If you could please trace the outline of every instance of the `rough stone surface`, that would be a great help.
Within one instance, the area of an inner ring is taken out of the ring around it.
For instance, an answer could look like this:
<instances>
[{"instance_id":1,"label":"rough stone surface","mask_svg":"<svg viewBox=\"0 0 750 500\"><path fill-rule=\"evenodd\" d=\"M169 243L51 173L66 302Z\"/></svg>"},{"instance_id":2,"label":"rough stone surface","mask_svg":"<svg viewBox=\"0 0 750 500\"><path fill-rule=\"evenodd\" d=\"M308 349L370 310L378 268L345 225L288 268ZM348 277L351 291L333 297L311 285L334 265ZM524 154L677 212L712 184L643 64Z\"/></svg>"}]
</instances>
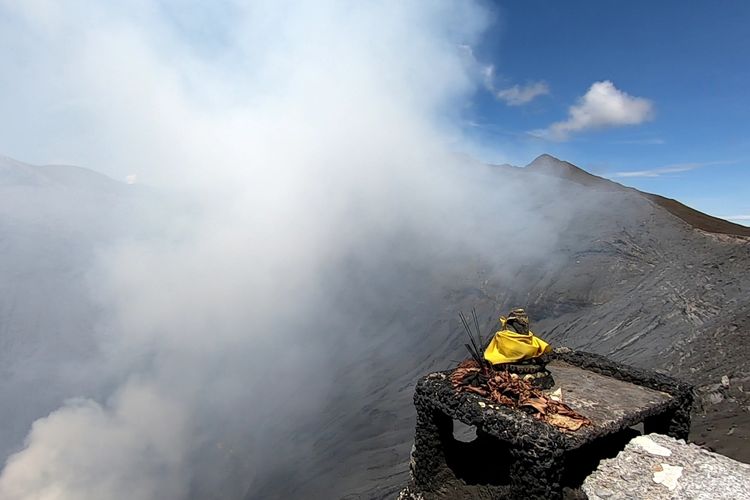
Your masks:
<instances>
[{"instance_id":1,"label":"rough stone surface","mask_svg":"<svg viewBox=\"0 0 750 500\"><path fill-rule=\"evenodd\" d=\"M750 465L708 451L698 446L658 434L650 434L632 440L616 458L603 460L597 470L584 481L582 489L591 500L627 500L638 498L658 500L665 499L722 499L733 500L750 499Z\"/></svg>"},{"instance_id":2,"label":"rough stone surface","mask_svg":"<svg viewBox=\"0 0 750 500\"><path fill-rule=\"evenodd\" d=\"M629 428L640 423L678 438L687 436L692 393L690 387L669 377L619 364L600 356L563 349L555 352L549 366L559 383L568 387L571 406L593 420L593 425L574 433L566 433L523 412L497 404L473 394L455 392L448 378L448 372L433 373L418 381L414 396L417 418L414 449L412 453L410 494L421 495L426 499L447 498L507 498L544 499L563 498L566 487L576 489L602 458L615 455L631 437ZM453 434L455 420L476 428L477 439L469 443L457 441ZM619 402L612 395L622 395Z\"/></svg>"},{"instance_id":3,"label":"rough stone surface","mask_svg":"<svg viewBox=\"0 0 750 500\"><path fill-rule=\"evenodd\" d=\"M674 404L673 398L670 394L601 374L590 370L586 370L562 361L556 360L547 365L554 377L556 383L552 390L559 390L563 402L590 419L593 427L581 429L582 435L590 431L615 426L624 419L638 418L639 414L648 414L659 411Z\"/></svg>"}]
</instances>

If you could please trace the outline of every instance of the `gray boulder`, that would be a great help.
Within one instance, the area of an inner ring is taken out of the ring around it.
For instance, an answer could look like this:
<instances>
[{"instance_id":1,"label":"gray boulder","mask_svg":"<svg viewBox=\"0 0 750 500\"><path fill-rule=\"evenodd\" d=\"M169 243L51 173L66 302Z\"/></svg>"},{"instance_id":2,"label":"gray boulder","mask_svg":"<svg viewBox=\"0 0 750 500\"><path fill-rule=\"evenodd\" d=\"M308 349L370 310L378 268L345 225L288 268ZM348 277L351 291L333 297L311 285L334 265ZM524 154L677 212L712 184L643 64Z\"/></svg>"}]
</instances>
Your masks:
<instances>
[{"instance_id":1,"label":"gray boulder","mask_svg":"<svg viewBox=\"0 0 750 500\"><path fill-rule=\"evenodd\" d=\"M725 499L730 500L750 499L750 465L708 451L698 446L658 434L635 437L615 458L602 461L596 471L584 481L582 488L590 500L673 499Z\"/></svg>"}]
</instances>

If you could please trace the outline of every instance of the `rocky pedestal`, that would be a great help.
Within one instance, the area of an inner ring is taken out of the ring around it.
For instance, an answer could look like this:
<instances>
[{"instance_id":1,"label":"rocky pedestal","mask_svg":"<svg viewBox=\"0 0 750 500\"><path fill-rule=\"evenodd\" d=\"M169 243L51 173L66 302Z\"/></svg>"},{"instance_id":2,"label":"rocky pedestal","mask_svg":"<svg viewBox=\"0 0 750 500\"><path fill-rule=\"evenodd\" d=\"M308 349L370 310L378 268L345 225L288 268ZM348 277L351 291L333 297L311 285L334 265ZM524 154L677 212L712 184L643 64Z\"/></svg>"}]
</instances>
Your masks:
<instances>
[{"instance_id":1,"label":"rocky pedestal","mask_svg":"<svg viewBox=\"0 0 750 500\"><path fill-rule=\"evenodd\" d=\"M562 349L555 352L548 366L556 383L554 389L561 388L564 402L591 420L592 424L572 433L562 431L521 411L497 404L474 394L455 392L448 378L448 372L433 373L418 381L414 398L417 415L417 424L411 466L412 481L405 493L414 498L468 498L504 498L547 499L562 498L565 491L576 490L602 459L615 456L635 433L631 428L641 423L647 432L658 432L678 438L687 438L693 391L689 386L667 376L615 363L601 356ZM477 437L469 441L454 438L454 421L473 428Z\"/></svg>"}]
</instances>

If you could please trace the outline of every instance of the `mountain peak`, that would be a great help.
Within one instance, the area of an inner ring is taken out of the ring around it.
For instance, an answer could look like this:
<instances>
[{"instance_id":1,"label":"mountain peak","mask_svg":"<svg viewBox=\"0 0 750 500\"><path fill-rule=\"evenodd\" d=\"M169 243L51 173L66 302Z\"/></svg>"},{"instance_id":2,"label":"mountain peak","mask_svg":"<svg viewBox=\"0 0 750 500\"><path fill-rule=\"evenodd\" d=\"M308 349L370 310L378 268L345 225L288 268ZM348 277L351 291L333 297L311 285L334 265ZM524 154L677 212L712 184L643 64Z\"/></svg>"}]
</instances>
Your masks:
<instances>
[{"instance_id":1,"label":"mountain peak","mask_svg":"<svg viewBox=\"0 0 750 500\"><path fill-rule=\"evenodd\" d=\"M594 177L596 177L577 166L567 161L561 160L551 155L545 153L540 155L525 167L535 171L544 171L545 173L554 174L565 176L575 173L588 175Z\"/></svg>"},{"instance_id":2,"label":"mountain peak","mask_svg":"<svg viewBox=\"0 0 750 500\"><path fill-rule=\"evenodd\" d=\"M567 163L547 153L543 153L533 160L528 166L550 163Z\"/></svg>"},{"instance_id":3,"label":"mountain peak","mask_svg":"<svg viewBox=\"0 0 750 500\"><path fill-rule=\"evenodd\" d=\"M608 189L619 189L623 187L618 184L598 176L591 174L569 162L561 160L551 155L545 153L539 156L526 166L528 171L545 175L557 177L588 186L596 186Z\"/></svg>"}]
</instances>

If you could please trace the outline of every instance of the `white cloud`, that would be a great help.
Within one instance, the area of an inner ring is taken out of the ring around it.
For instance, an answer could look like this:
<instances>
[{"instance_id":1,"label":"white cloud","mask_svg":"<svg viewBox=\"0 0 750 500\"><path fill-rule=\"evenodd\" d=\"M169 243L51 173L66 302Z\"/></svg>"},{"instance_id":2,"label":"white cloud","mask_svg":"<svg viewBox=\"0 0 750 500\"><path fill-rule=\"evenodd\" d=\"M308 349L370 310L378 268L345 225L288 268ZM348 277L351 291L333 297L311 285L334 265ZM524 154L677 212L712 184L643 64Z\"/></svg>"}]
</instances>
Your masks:
<instances>
[{"instance_id":1,"label":"white cloud","mask_svg":"<svg viewBox=\"0 0 750 500\"><path fill-rule=\"evenodd\" d=\"M485 86L496 98L503 101L510 106L520 106L528 103L540 96L549 94L550 90L548 85L545 81L531 82L524 85L517 84L505 89L498 89L494 83L494 65L482 66L481 71Z\"/></svg>"},{"instance_id":2,"label":"white cloud","mask_svg":"<svg viewBox=\"0 0 750 500\"><path fill-rule=\"evenodd\" d=\"M547 128L531 132L532 134L540 137L563 141L568 139L572 133L588 130L640 124L653 118L654 112L652 102L648 99L632 96L616 88L612 81L601 81L593 83L586 94L579 99L577 103L569 108L569 116L567 120L554 123Z\"/></svg>"},{"instance_id":3,"label":"white cloud","mask_svg":"<svg viewBox=\"0 0 750 500\"><path fill-rule=\"evenodd\" d=\"M719 216L719 217L730 221L735 222L746 225L748 225L743 223L750 221L750 214L745 214L747 215L737 215Z\"/></svg>"},{"instance_id":4,"label":"white cloud","mask_svg":"<svg viewBox=\"0 0 750 500\"><path fill-rule=\"evenodd\" d=\"M670 174L690 171L709 166L730 164L735 162L729 161L714 161L712 162L699 162L675 164L649 169L629 171L621 171L613 173L608 177L617 178L628 178L641 177L652 178L659 177Z\"/></svg>"},{"instance_id":5,"label":"white cloud","mask_svg":"<svg viewBox=\"0 0 750 500\"><path fill-rule=\"evenodd\" d=\"M632 139L615 141L612 143L617 144L640 145L661 145L666 144L665 140L661 138L647 138L643 139Z\"/></svg>"},{"instance_id":6,"label":"white cloud","mask_svg":"<svg viewBox=\"0 0 750 500\"><path fill-rule=\"evenodd\" d=\"M523 86L515 85L509 88L497 91L495 95L500 99L504 101L511 106L518 106L529 103L538 96L549 94L549 86L544 81L529 83Z\"/></svg>"},{"instance_id":7,"label":"white cloud","mask_svg":"<svg viewBox=\"0 0 750 500\"><path fill-rule=\"evenodd\" d=\"M495 74L493 65L484 65L480 67L480 71L486 88L494 93L495 88L494 85L494 76ZM473 53L472 51L471 56L474 57ZM474 62L478 64L475 58Z\"/></svg>"}]
</instances>

